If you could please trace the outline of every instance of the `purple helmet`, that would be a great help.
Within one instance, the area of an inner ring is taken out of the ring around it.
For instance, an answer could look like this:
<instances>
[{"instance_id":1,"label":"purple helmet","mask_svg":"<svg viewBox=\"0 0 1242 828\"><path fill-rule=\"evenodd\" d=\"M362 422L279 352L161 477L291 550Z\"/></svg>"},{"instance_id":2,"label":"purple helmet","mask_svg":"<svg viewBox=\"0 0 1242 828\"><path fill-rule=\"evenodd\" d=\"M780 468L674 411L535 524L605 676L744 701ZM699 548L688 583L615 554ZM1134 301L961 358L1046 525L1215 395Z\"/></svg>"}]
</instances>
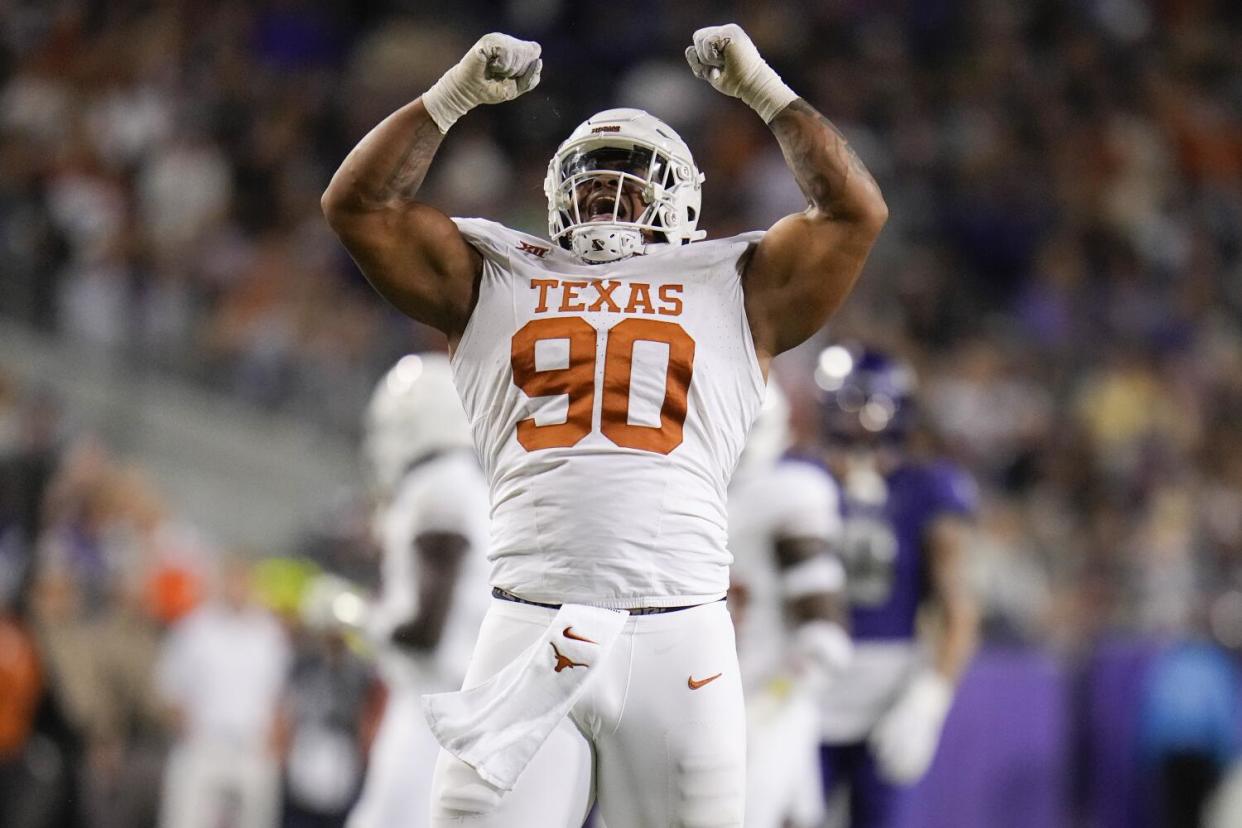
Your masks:
<instances>
[{"instance_id":1,"label":"purple helmet","mask_svg":"<svg viewBox=\"0 0 1242 828\"><path fill-rule=\"evenodd\" d=\"M914 416L916 376L909 363L883 352L855 343L838 343L825 348L818 357L814 374L824 432L831 440L847 442L900 441L908 432Z\"/></svg>"}]
</instances>

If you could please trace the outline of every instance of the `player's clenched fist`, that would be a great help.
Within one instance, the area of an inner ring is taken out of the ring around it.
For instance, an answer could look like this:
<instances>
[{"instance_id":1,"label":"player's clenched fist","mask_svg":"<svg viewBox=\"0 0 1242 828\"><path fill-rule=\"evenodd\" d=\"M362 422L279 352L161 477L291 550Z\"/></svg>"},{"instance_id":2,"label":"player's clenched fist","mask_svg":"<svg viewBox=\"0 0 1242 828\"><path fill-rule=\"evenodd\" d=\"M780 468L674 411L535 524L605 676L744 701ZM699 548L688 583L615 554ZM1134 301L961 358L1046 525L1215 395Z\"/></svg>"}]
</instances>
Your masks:
<instances>
[{"instance_id":1,"label":"player's clenched fist","mask_svg":"<svg viewBox=\"0 0 1242 828\"><path fill-rule=\"evenodd\" d=\"M741 99L768 122L787 105L798 97L763 59L746 33L736 23L698 29L693 36L693 45L686 49L686 58L696 76L707 81L720 92Z\"/></svg>"},{"instance_id":2,"label":"player's clenched fist","mask_svg":"<svg viewBox=\"0 0 1242 828\"><path fill-rule=\"evenodd\" d=\"M441 131L445 132L466 112L480 104L494 104L511 100L535 87L539 82L542 65L540 44L532 41L523 41L502 33L492 33L482 36L459 62L441 77L422 97L423 104Z\"/></svg>"}]
</instances>

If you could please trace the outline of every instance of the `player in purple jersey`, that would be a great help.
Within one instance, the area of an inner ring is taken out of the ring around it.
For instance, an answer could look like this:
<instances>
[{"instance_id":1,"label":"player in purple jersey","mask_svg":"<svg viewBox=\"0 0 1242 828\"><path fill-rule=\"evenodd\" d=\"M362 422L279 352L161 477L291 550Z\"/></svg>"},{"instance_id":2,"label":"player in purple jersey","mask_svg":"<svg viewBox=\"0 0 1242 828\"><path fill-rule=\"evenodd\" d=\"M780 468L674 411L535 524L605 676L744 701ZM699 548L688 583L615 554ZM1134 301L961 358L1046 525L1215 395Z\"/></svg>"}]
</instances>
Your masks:
<instances>
[{"instance_id":1,"label":"player in purple jersey","mask_svg":"<svg viewBox=\"0 0 1242 828\"><path fill-rule=\"evenodd\" d=\"M843 528L839 551L846 567L851 627L856 649L850 677L833 685L824 697L822 765L826 796L847 787L852 828L882 828L896 823L905 789L923 776L932 761L956 683L977 644L978 613L965 576L965 551L969 520L976 508L976 485L962 469L945 460L915 458L905 444L913 416L915 376L910 366L876 350L835 344L820 355L816 371L828 466L840 484Z\"/></svg>"}]
</instances>

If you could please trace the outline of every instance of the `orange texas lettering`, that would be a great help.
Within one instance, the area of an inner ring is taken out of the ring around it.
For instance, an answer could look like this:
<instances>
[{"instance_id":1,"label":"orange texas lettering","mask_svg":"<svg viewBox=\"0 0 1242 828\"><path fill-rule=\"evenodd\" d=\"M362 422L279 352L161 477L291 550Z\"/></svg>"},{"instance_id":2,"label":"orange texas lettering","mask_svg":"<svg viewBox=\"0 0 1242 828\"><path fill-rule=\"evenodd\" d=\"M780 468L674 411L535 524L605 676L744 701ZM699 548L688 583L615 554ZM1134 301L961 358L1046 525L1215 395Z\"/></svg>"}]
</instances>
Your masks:
<instances>
[{"instance_id":1,"label":"orange texas lettering","mask_svg":"<svg viewBox=\"0 0 1242 828\"><path fill-rule=\"evenodd\" d=\"M530 279L529 286L536 300L533 310L534 314L579 312L679 316L684 312L684 284L668 283L657 286L647 282L603 279L583 280L548 278Z\"/></svg>"}]
</instances>

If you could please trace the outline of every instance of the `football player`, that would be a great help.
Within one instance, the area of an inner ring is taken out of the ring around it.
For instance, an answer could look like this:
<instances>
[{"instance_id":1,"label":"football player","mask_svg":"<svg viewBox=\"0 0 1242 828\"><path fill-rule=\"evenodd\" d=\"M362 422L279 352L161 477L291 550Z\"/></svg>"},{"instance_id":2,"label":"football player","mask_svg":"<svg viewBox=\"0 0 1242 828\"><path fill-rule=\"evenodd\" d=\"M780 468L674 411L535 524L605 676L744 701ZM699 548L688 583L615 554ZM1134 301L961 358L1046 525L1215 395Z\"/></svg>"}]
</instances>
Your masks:
<instances>
[{"instance_id":1,"label":"football player","mask_svg":"<svg viewBox=\"0 0 1242 828\"><path fill-rule=\"evenodd\" d=\"M734 557L728 603L737 629L739 657L747 704L747 775L746 828L773 828L817 826L823 814L819 788L819 693L847 667L853 647L843 626L845 572L834 552L841 528L837 485L820 465L782 457L790 442L788 402L773 381L729 488L729 548Z\"/></svg>"},{"instance_id":2,"label":"football player","mask_svg":"<svg viewBox=\"0 0 1242 828\"><path fill-rule=\"evenodd\" d=\"M918 459L903 445L913 417L915 377L909 365L875 349L834 344L820 354L814 380L822 391L821 412L828 443L828 463L842 490L843 526L839 550L846 569L854 655L848 679L832 684L823 696L823 744L821 754L826 795L847 785L852 827L878 828L895 824L904 789L922 777L932 761L958 679L971 656L977 640L978 613L967 583L965 555L969 520L976 507L976 485L964 471L948 461ZM918 616L926 610L928 636L919 636Z\"/></svg>"},{"instance_id":3,"label":"football player","mask_svg":"<svg viewBox=\"0 0 1242 828\"><path fill-rule=\"evenodd\" d=\"M447 358L437 353L404 356L379 382L366 412L364 450L368 473L380 503L374 529L382 551L382 593L364 623L377 648L380 671L388 690L384 714L372 746L362 793L346 824L351 828L415 828L426 825L432 773L439 748L421 713L420 694L459 688L487 605L485 546L488 534L488 488L473 450L468 424L454 388Z\"/></svg>"},{"instance_id":4,"label":"football player","mask_svg":"<svg viewBox=\"0 0 1242 828\"><path fill-rule=\"evenodd\" d=\"M553 154L546 176L550 238L546 241L479 218L450 218L418 197L419 188L444 134L474 106L510 101L537 86L542 68L539 44L487 34L429 90L382 121L347 156L322 198L326 217L373 286L399 309L447 334L453 371L492 490L491 603L460 695L425 700L442 746L432 793L433 825L579 826L594 799L609 828L679 824L740 825L743 817L745 744L742 692L730 619L723 601L728 583L726 487L763 398L768 361L815 333L848 295L888 214L879 188L833 126L780 80L739 26L699 29L685 55L695 75L750 106L770 126L809 205L765 231L705 242L699 223L703 179L686 144L667 125L643 111L615 108L587 118Z\"/></svg>"}]
</instances>

